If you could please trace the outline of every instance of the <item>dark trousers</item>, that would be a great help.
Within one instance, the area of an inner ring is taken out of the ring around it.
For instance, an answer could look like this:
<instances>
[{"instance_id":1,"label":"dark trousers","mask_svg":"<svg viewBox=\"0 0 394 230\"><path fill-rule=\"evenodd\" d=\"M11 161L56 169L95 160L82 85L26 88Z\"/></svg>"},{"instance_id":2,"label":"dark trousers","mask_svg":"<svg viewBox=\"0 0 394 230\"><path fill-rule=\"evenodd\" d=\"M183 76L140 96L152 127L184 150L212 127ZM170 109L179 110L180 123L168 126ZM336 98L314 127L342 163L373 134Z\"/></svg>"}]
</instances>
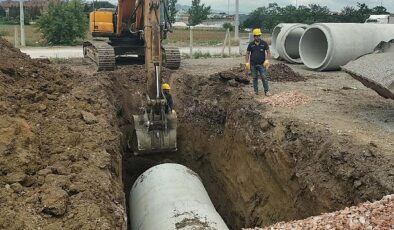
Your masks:
<instances>
[{"instance_id":1,"label":"dark trousers","mask_svg":"<svg viewBox=\"0 0 394 230\"><path fill-rule=\"evenodd\" d=\"M251 67L251 71L253 79L253 85L255 93L258 93L258 77L260 76L262 80L265 93L269 91L268 79L268 75L266 69L261 65L252 65Z\"/></svg>"}]
</instances>

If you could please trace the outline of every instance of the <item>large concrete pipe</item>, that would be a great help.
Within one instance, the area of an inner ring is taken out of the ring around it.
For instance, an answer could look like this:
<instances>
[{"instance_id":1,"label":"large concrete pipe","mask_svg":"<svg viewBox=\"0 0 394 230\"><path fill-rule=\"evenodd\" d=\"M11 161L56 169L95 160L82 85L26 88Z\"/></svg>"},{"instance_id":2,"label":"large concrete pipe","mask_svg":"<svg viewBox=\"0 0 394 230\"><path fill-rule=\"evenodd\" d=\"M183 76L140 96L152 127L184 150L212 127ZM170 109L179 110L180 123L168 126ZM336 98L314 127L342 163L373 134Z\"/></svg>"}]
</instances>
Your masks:
<instances>
[{"instance_id":1,"label":"large concrete pipe","mask_svg":"<svg viewBox=\"0 0 394 230\"><path fill-rule=\"evenodd\" d=\"M290 63L302 63L299 52L299 44L300 40L308 25L304 24L285 24L282 28L280 32L277 37L275 46L278 53L281 58Z\"/></svg>"},{"instance_id":2,"label":"large concrete pipe","mask_svg":"<svg viewBox=\"0 0 394 230\"><path fill-rule=\"evenodd\" d=\"M299 53L299 42L303 34L307 27L307 24L301 24L297 23L291 24L281 23L274 28L272 35L272 42L273 52L275 52L274 58L279 59L279 58L291 63L302 63Z\"/></svg>"},{"instance_id":3,"label":"large concrete pipe","mask_svg":"<svg viewBox=\"0 0 394 230\"><path fill-rule=\"evenodd\" d=\"M130 193L130 217L132 230L167 230L184 229L186 230L197 229L228 230L226 225L215 209L199 177L196 173L184 166L176 164L163 164L154 167L143 173L135 182Z\"/></svg>"},{"instance_id":4,"label":"large concrete pipe","mask_svg":"<svg viewBox=\"0 0 394 230\"><path fill-rule=\"evenodd\" d=\"M336 70L350 61L373 51L376 46L382 41L388 41L394 38L394 25L384 24L364 24L350 23L346 24L332 23L319 23L310 26L304 33L301 39L299 48L302 62L309 68L320 71L325 70Z\"/></svg>"},{"instance_id":5,"label":"large concrete pipe","mask_svg":"<svg viewBox=\"0 0 394 230\"><path fill-rule=\"evenodd\" d=\"M272 33L271 44L271 51L273 58L278 59L280 59L280 57L277 51L276 45L277 43L277 39L279 34L284 26L288 24L280 23L282 24L278 24L274 29Z\"/></svg>"}]
</instances>

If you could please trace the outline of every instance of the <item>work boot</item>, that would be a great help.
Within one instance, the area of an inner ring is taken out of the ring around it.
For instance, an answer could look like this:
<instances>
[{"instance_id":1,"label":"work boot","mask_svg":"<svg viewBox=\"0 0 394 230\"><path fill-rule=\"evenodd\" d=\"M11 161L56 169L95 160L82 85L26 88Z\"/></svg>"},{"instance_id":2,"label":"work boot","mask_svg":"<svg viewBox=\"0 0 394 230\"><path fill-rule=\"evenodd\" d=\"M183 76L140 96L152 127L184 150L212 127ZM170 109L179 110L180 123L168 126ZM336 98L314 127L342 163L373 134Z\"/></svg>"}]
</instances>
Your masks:
<instances>
[{"instance_id":1,"label":"work boot","mask_svg":"<svg viewBox=\"0 0 394 230\"><path fill-rule=\"evenodd\" d=\"M268 91L269 92L265 92L265 96L269 97L273 95Z\"/></svg>"}]
</instances>

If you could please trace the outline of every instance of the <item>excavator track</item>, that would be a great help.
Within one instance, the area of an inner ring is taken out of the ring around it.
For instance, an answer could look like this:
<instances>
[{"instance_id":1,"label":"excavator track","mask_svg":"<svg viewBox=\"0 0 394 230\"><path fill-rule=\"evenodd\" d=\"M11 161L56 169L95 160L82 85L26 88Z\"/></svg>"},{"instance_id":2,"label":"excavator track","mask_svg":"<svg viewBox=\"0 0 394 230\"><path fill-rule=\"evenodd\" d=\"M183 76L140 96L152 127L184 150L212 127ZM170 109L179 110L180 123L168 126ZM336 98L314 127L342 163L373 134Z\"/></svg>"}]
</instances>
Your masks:
<instances>
[{"instance_id":1,"label":"excavator track","mask_svg":"<svg viewBox=\"0 0 394 230\"><path fill-rule=\"evenodd\" d=\"M181 57L179 48L175 47L164 47L163 50L163 61L164 67L171 69L179 69L181 62Z\"/></svg>"},{"instance_id":2,"label":"excavator track","mask_svg":"<svg viewBox=\"0 0 394 230\"><path fill-rule=\"evenodd\" d=\"M96 64L98 71L102 71L104 70L111 71L115 69L115 53L113 47L108 44L107 42L103 41L88 41L84 42L83 47L84 57L92 61Z\"/></svg>"}]
</instances>

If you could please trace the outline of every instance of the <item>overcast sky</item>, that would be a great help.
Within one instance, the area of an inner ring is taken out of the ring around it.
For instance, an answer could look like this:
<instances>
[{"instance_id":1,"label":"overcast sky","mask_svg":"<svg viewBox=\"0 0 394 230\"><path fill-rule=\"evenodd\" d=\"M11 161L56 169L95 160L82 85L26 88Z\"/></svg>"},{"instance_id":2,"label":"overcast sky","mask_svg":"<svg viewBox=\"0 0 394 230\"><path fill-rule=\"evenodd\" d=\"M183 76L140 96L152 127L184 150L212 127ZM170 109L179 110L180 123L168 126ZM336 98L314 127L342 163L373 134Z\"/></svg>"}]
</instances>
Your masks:
<instances>
[{"instance_id":1,"label":"overcast sky","mask_svg":"<svg viewBox=\"0 0 394 230\"><path fill-rule=\"evenodd\" d=\"M328 6L332 11L340 11L343 7L348 5L352 6L356 6L357 2L365 3L371 8L372 8L382 3L390 12L394 12L394 0L341 0L297 0L298 6L299 5L307 5L312 3L317 4ZM239 0L241 12L250 12L257 7L266 6L270 3L275 2L282 6L291 4L296 5L296 0L282 0L272 1L266 0ZM234 11L235 5L235 0L206 0L201 0L201 2L212 6L213 9L223 10L227 13L229 2L230 1L230 11ZM187 5L191 5L192 0L178 0L179 4Z\"/></svg>"}]
</instances>

